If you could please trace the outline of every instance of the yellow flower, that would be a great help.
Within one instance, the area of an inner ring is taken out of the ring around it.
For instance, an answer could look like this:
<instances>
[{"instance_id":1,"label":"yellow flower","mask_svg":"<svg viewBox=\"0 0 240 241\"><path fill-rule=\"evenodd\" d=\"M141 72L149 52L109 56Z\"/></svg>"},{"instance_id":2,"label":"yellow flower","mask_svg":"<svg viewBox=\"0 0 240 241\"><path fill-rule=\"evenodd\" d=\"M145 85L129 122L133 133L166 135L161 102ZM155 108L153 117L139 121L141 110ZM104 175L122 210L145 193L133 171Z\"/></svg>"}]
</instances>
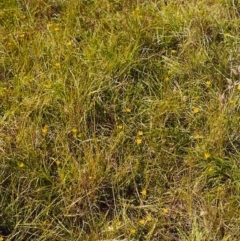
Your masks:
<instances>
[{"instance_id":1,"label":"yellow flower","mask_svg":"<svg viewBox=\"0 0 240 241\"><path fill-rule=\"evenodd\" d=\"M48 130L48 126L46 124L42 130L42 134L45 135L47 134Z\"/></svg>"},{"instance_id":2,"label":"yellow flower","mask_svg":"<svg viewBox=\"0 0 240 241\"><path fill-rule=\"evenodd\" d=\"M162 211L164 214L168 214L169 212L170 211L166 208L163 208Z\"/></svg>"},{"instance_id":3,"label":"yellow flower","mask_svg":"<svg viewBox=\"0 0 240 241\"><path fill-rule=\"evenodd\" d=\"M118 129L120 130L124 127L122 125L118 125L117 128Z\"/></svg>"},{"instance_id":4,"label":"yellow flower","mask_svg":"<svg viewBox=\"0 0 240 241\"><path fill-rule=\"evenodd\" d=\"M143 219L139 220L139 223L142 225L146 224L145 223L145 221L146 220Z\"/></svg>"},{"instance_id":5,"label":"yellow flower","mask_svg":"<svg viewBox=\"0 0 240 241\"><path fill-rule=\"evenodd\" d=\"M240 92L240 83L237 87L237 91L238 89Z\"/></svg>"},{"instance_id":6,"label":"yellow flower","mask_svg":"<svg viewBox=\"0 0 240 241\"><path fill-rule=\"evenodd\" d=\"M171 53L174 54L178 51L175 50L171 50Z\"/></svg>"},{"instance_id":7,"label":"yellow flower","mask_svg":"<svg viewBox=\"0 0 240 241\"><path fill-rule=\"evenodd\" d=\"M141 192L142 195L145 196L146 196L147 192L146 189L143 189Z\"/></svg>"},{"instance_id":8,"label":"yellow flower","mask_svg":"<svg viewBox=\"0 0 240 241\"><path fill-rule=\"evenodd\" d=\"M25 34L23 33L19 35L20 38L24 38L25 36Z\"/></svg>"},{"instance_id":9,"label":"yellow flower","mask_svg":"<svg viewBox=\"0 0 240 241\"><path fill-rule=\"evenodd\" d=\"M194 137L194 139L202 139L204 137L202 135L198 134L197 133Z\"/></svg>"},{"instance_id":10,"label":"yellow flower","mask_svg":"<svg viewBox=\"0 0 240 241\"><path fill-rule=\"evenodd\" d=\"M169 81L169 77L165 77L164 79L167 83Z\"/></svg>"},{"instance_id":11,"label":"yellow flower","mask_svg":"<svg viewBox=\"0 0 240 241\"><path fill-rule=\"evenodd\" d=\"M204 153L204 158L207 159L211 156L209 153Z\"/></svg>"},{"instance_id":12,"label":"yellow flower","mask_svg":"<svg viewBox=\"0 0 240 241\"><path fill-rule=\"evenodd\" d=\"M137 145L140 145L142 143L142 139L138 138L136 140Z\"/></svg>"},{"instance_id":13,"label":"yellow flower","mask_svg":"<svg viewBox=\"0 0 240 241\"><path fill-rule=\"evenodd\" d=\"M209 167L207 171L208 173L212 173L214 171L213 167Z\"/></svg>"},{"instance_id":14,"label":"yellow flower","mask_svg":"<svg viewBox=\"0 0 240 241\"><path fill-rule=\"evenodd\" d=\"M130 108L126 108L126 112L129 113L131 112L131 109Z\"/></svg>"},{"instance_id":15,"label":"yellow flower","mask_svg":"<svg viewBox=\"0 0 240 241\"><path fill-rule=\"evenodd\" d=\"M121 222L119 220L116 224L116 226L121 226Z\"/></svg>"},{"instance_id":16,"label":"yellow flower","mask_svg":"<svg viewBox=\"0 0 240 241\"><path fill-rule=\"evenodd\" d=\"M211 85L211 81L206 81L206 85L209 87Z\"/></svg>"},{"instance_id":17,"label":"yellow flower","mask_svg":"<svg viewBox=\"0 0 240 241\"><path fill-rule=\"evenodd\" d=\"M199 112L199 108L195 107L193 110L194 115L195 114Z\"/></svg>"},{"instance_id":18,"label":"yellow flower","mask_svg":"<svg viewBox=\"0 0 240 241\"><path fill-rule=\"evenodd\" d=\"M142 131L138 131L138 136L142 136L143 134L143 132Z\"/></svg>"},{"instance_id":19,"label":"yellow flower","mask_svg":"<svg viewBox=\"0 0 240 241\"><path fill-rule=\"evenodd\" d=\"M131 234L135 234L136 233L136 229L133 229L133 227L130 231ZM0 239L0 241L1 241L1 240Z\"/></svg>"},{"instance_id":20,"label":"yellow flower","mask_svg":"<svg viewBox=\"0 0 240 241\"><path fill-rule=\"evenodd\" d=\"M21 169L22 168L24 167L24 163L20 162L19 161L18 165Z\"/></svg>"},{"instance_id":21,"label":"yellow flower","mask_svg":"<svg viewBox=\"0 0 240 241\"><path fill-rule=\"evenodd\" d=\"M59 28L57 27L54 28L55 31L59 31Z\"/></svg>"},{"instance_id":22,"label":"yellow flower","mask_svg":"<svg viewBox=\"0 0 240 241\"><path fill-rule=\"evenodd\" d=\"M147 219L145 219L149 222L152 221L152 217L151 216L147 216Z\"/></svg>"},{"instance_id":23,"label":"yellow flower","mask_svg":"<svg viewBox=\"0 0 240 241\"><path fill-rule=\"evenodd\" d=\"M72 130L71 130L73 134L76 134L77 133L77 129L76 128L72 128Z\"/></svg>"},{"instance_id":24,"label":"yellow flower","mask_svg":"<svg viewBox=\"0 0 240 241\"><path fill-rule=\"evenodd\" d=\"M56 62L55 65L55 67L60 67L60 63L58 62Z\"/></svg>"},{"instance_id":25,"label":"yellow flower","mask_svg":"<svg viewBox=\"0 0 240 241\"><path fill-rule=\"evenodd\" d=\"M59 160L56 160L56 164L58 167L61 163Z\"/></svg>"},{"instance_id":26,"label":"yellow flower","mask_svg":"<svg viewBox=\"0 0 240 241\"><path fill-rule=\"evenodd\" d=\"M67 46L71 46L72 44L71 40L70 42L69 40L66 44Z\"/></svg>"}]
</instances>

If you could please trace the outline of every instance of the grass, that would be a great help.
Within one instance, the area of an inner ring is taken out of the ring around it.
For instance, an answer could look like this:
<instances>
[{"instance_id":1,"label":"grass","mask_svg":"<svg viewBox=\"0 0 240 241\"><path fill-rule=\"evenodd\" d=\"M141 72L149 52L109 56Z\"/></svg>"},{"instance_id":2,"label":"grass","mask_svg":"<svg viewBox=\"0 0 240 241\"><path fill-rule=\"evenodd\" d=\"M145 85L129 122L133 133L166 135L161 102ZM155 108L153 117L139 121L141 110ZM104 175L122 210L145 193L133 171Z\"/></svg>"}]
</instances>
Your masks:
<instances>
[{"instance_id":1,"label":"grass","mask_svg":"<svg viewBox=\"0 0 240 241\"><path fill-rule=\"evenodd\" d=\"M216 241L239 241L240 209L239 199L240 191L240 145L239 124L240 118L239 15L240 4L236 1L219 0L183 1L168 1L138 0L134 1L104 0L79 1L75 0L26 0L22 1L6 0L0 3L0 49L1 53L0 66L0 185L0 240L39 240L44 241L109 240Z\"/></svg>"}]
</instances>

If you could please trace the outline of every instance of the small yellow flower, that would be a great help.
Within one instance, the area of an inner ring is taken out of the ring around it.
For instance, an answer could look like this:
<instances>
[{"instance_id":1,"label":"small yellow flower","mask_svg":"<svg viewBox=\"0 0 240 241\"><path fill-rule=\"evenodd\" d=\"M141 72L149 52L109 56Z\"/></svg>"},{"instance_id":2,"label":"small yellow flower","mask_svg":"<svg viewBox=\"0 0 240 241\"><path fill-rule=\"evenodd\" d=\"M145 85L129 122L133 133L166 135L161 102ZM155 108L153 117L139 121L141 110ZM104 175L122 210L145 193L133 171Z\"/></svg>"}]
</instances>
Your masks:
<instances>
[{"instance_id":1,"label":"small yellow flower","mask_svg":"<svg viewBox=\"0 0 240 241\"><path fill-rule=\"evenodd\" d=\"M121 226L121 222L119 220L116 224L116 226Z\"/></svg>"},{"instance_id":2,"label":"small yellow flower","mask_svg":"<svg viewBox=\"0 0 240 241\"><path fill-rule=\"evenodd\" d=\"M7 45L10 46L13 44L10 42L8 42Z\"/></svg>"},{"instance_id":3,"label":"small yellow flower","mask_svg":"<svg viewBox=\"0 0 240 241\"><path fill-rule=\"evenodd\" d=\"M237 87L237 91L238 89L240 92L240 83Z\"/></svg>"},{"instance_id":4,"label":"small yellow flower","mask_svg":"<svg viewBox=\"0 0 240 241\"><path fill-rule=\"evenodd\" d=\"M221 186L219 186L217 189L218 192L221 192L225 189Z\"/></svg>"},{"instance_id":5,"label":"small yellow flower","mask_svg":"<svg viewBox=\"0 0 240 241\"><path fill-rule=\"evenodd\" d=\"M137 233L136 232L136 229L132 229L134 228L130 229L130 233L133 234Z\"/></svg>"},{"instance_id":6,"label":"small yellow flower","mask_svg":"<svg viewBox=\"0 0 240 241\"><path fill-rule=\"evenodd\" d=\"M197 133L194 137L194 139L202 139L204 137L202 135L198 134Z\"/></svg>"},{"instance_id":7,"label":"small yellow flower","mask_svg":"<svg viewBox=\"0 0 240 241\"><path fill-rule=\"evenodd\" d=\"M20 38L24 38L25 37L25 33L24 35L23 33L19 35Z\"/></svg>"},{"instance_id":8,"label":"small yellow flower","mask_svg":"<svg viewBox=\"0 0 240 241\"><path fill-rule=\"evenodd\" d=\"M146 220L149 222L152 221L152 217L151 216L147 216Z\"/></svg>"},{"instance_id":9,"label":"small yellow flower","mask_svg":"<svg viewBox=\"0 0 240 241\"><path fill-rule=\"evenodd\" d=\"M230 35L230 33L225 33L224 35L225 37L229 37Z\"/></svg>"},{"instance_id":10,"label":"small yellow flower","mask_svg":"<svg viewBox=\"0 0 240 241\"><path fill-rule=\"evenodd\" d=\"M230 100L229 102L230 104L234 104L234 100Z\"/></svg>"},{"instance_id":11,"label":"small yellow flower","mask_svg":"<svg viewBox=\"0 0 240 241\"><path fill-rule=\"evenodd\" d=\"M71 130L73 134L76 134L77 133L77 129L76 128L72 128L72 130Z\"/></svg>"},{"instance_id":12,"label":"small yellow flower","mask_svg":"<svg viewBox=\"0 0 240 241\"><path fill-rule=\"evenodd\" d=\"M122 125L118 125L117 128L118 129L120 130L124 127Z\"/></svg>"},{"instance_id":13,"label":"small yellow flower","mask_svg":"<svg viewBox=\"0 0 240 241\"><path fill-rule=\"evenodd\" d=\"M130 108L126 108L126 112L129 113L131 112L131 109Z\"/></svg>"},{"instance_id":14,"label":"small yellow flower","mask_svg":"<svg viewBox=\"0 0 240 241\"><path fill-rule=\"evenodd\" d=\"M211 156L209 153L204 153L204 158L207 159Z\"/></svg>"},{"instance_id":15,"label":"small yellow flower","mask_svg":"<svg viewBox=\"0 0 240 241\"><path fill-rule=\"evenodd\" d=\"M67 46L71 46L72 44L71 40L70 42L69 40L66 44Z\"/></svg>"},{"instance_id":16,"label":"small yellow flower","mask_svg":"<svg viewBox=\"0 0 240 241\"><path fill-rule=\"evenodd\" d=\"M166 208L163 208L162 211L164 214L168 214L169 212L170 211Z\"/></svg>"},{"instance_id":17,"label":"small yellow flower","mask_svg":"<svg viewBox=\"0 0 240 241\"><path fill-rule=\"evenodd\" d=\"M142 139L138 138L136 140L137 145L140 145L142 143Z\"/></svg>"},{"instance_id":18,"label":"small yellow flower","mask_svg":"<svg viewBox=\"0 0 240 241\"><path fill-rule=\"evenodd\" d=\"M142 225L146 224L145 223L145 221L146 220L143 219L139 220L139 223Z\"/></svg>"},{"instance_id":19,"label":"small yellow flower","mask_svg":"<svg viewBox=\"0 0 240 241\"><path fill-rule=\"evenodd\" d=\"M56 160L56 164L58 167L61 163L59 160Z\"/></svg>"},{"instance_id":20,"label":"small yellow flower","mask_svg":"<svg viewBox=\"0 0 240 241\"><path fill-rule=\"evenodd\" d=\"M193 110L194 115L195 114L199 112L199 108L195 107Z\"/></svg>"},{"instance_id":21,"label":"small yellow flower","mask_svg":"<svg viewBox=\"0 0 240 241\"><path fill-rule=\"evenodd\" d=\"M209 167L207 170L207 173L210 175L214 173L214 168L213 167Z\"/></svg>"},{"instance_id":22,"label":"small yellow flower","mask_svg":"<svg viewBox=\"0 0 240 241\"><path fill-rule=\"evenodd\" d=\"M55 31L59 31L59 28L57 27L54 28Z\"/></svg>"},{"instance_id":23,"label":"small yellow flower","mask_svg":"<svg viewBox=\"0 0 240 241\"><path fill-rule=\"evenodd\" d=\"M48 126L46 124L42 130L42 134L45 135L47 134L48 130Z\"/></svg>"},{"instance_id":24,"label":"small yellow flower","mask_svg":"<svg viewBox=\"0 0 240 241\"><path fill-rule=\"evenodd\" d=\"M141 11L140 10L140 8L138 7L134 10L137 12Z\"/></svg>"},{"instance_id":25,"label":"small yellow flower","mask_svg":"<svg viewBox=\"0 0 240 241\"><path fill-rule=\"evenodd\" d=\"M146 189L143 189L141 192L142 195L145 196L146 196L147 192Z\"/></svg>"},{"instance_id":26,"label":"small yellow flower","mask_svg":"<svg viewBox=\"0 0 240 241\"><path fill-rule=\"evenodd\" d=\"M60 63L58 62L56 62L55 65L55 67L60 67Z\"/></svg>"},{"instance_id":27,"label":"small yellow flower","mask_svg":"<svg viewBox=\"0 0 240 241\"><path fill-rule=\"evenodd\" d=\"M138 131L138 136L142 136L143 134L143 132L142 131Z\"/></svg>"},{"instance_id":28,"label":"small yellow flower","mask_svg":"<svg viewBox=\"0 0 240 241\"><path fill-rule=\"evenodd\" d=\"M209 88L211 85L211 81L206 81L206 84Z\"/></svg>"},{"instance_id":29,"label":"small yellow flower","mask_svg":"<svg viewBox=\"0 0 240 241\"><path fill-rule=\"evenodd\" d=\"M24 163L23 162L19 162L18 165L21 169L22 168L24 167Z\"/></svg>"},{"instance_id":30,"label":"small yellow flower","mask_svg":"<svg viewBox=\"0 0 240 241\"><path fill-rule=\"evenodd\" d=\"M175 50L171 50L171 53L174 54L178 51Z\"/></svg>"},{"instance_id":31,"label":"small yellow flower","mask_svg":"<svg viewBox=\"0 0 240 241\"><path fill-rule=\"evenodd\" d=\"M164 80L166 82L170 81L169 80L169 77L165 77Z\"/></svg>"}]
</instances>

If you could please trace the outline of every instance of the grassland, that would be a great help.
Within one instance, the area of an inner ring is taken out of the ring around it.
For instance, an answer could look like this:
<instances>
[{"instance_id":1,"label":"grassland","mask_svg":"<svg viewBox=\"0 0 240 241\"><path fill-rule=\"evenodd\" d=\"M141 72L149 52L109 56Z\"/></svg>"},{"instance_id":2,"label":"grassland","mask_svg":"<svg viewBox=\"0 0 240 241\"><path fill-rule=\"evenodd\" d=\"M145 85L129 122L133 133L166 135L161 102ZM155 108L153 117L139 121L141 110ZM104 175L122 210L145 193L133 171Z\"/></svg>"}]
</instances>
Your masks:
<instances>
[{"instance_id":1,"label":"grassland","mask_svg":"<svg viewBox=\"0 0 240 241\"><path fill-rule=\"evenodd\" d=\"M89 240L184 241L238 241L240 237L240 93L240 2L233 0L202 0L196 1L164 0L54 0L5 0L0 3L0 206L0 240L23 241L85 241Z\"/></svg>"}]
</instances>

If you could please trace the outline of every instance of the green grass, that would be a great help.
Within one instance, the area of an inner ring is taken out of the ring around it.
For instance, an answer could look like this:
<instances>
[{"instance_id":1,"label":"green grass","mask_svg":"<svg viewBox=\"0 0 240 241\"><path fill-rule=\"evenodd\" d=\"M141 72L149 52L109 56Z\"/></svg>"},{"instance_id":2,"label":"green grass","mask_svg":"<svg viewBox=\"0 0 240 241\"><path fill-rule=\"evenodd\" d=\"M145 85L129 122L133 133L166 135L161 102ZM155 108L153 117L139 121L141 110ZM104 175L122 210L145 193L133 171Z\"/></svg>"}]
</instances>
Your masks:
<instances>
[{"instance_id":1,"label":"green grass","mask_svg":"<svg viewBox=\"0 0 240 241\"><path fill-rule=\"evenodd\" d=\"M187 1L121 0L54 0L5 0L0 5L0 151L0 234L2 240L81 241L91 240L182 241L239 241L240 205L239 201L240 189L240 109L239 14L240 5L238 1L216 0Z\"/></svg>"}]
</instances>

